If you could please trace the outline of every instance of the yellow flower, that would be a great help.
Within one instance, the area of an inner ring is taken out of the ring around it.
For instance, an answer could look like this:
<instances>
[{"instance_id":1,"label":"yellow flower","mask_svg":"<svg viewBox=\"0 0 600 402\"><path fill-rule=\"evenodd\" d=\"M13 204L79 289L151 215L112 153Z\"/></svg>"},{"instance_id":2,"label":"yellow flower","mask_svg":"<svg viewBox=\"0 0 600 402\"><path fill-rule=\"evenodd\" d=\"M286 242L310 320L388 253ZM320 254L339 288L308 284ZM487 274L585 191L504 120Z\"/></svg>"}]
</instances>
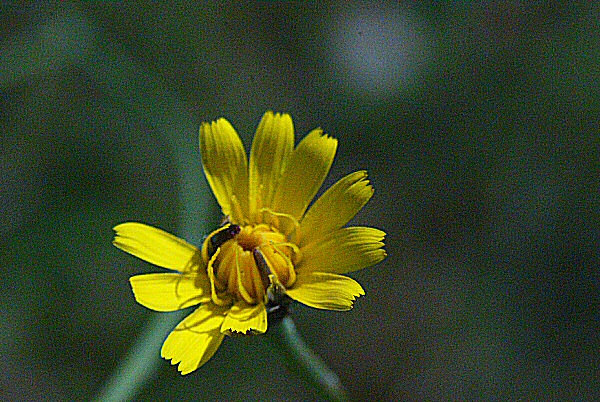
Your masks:
<instances>
[{"instance_id":1,"label":"yellow flower","mask_svg":"<svg viewBox=\"0 0 600 402\"><path fill-rule=\"evenodd\" d=\"M364 294L362 287L351 278L341 275L376 264L387 256L383 248L384 231L367 227L343 227L371 198L373 190L364 171L355 172L341 179L329 189L306 211L329 171L337 148L337 141L315 128L294 149L294 131L290 115L267 112L258 126L248 161L241 140L229 122L222 118L210 123L203 123L200 128L200 146L205 175L226 218L225 223L206 238L201 249L159 229L139 223L130 222L116 226L115 246L148 262L176 272L133 276L130 281L136 300L145 307L158 311L174 311L201 304L172 331L164 343L161 354L185 374L195 371L213 356L226 334L264 333L267 329L267 319L283 316L291 299L312 307L330 310L350 310L356 297Z\"/></svg>"}]
</instances>

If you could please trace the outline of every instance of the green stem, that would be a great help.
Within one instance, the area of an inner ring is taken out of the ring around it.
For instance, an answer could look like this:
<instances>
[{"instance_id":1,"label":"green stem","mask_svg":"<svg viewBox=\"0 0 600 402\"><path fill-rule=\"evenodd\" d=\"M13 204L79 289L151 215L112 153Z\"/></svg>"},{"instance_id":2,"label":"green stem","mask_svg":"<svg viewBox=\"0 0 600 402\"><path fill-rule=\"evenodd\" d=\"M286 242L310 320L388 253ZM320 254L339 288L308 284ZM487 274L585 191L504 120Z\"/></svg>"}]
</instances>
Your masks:
<instances>
[{"instance_id":1,"label":"green stem","mask_svg":"<svg viewBox=\"0 0 600 402\"><path fill-rule=\"evenodd\" d=\"M348 399L346 392L338 376L330 369L326 365L306 344L298 332L294 323L291 317L287 316L279 322L271 325L266 335L273 346L283 355L288 369L312 385L320 395L322 397L332 401L347 401Z\"/></svg>"},{"instance_id":2,"label":"green stem","mask_svg":"<svg viewBox=\"0 0 600 402\"><path fill-rule=\"evenodd\" d=\"M132 400L140 389L156 374L157 366L160 361L158 354L162 344L167 335L186 313L181 312L154 314L152 318L120 364L101 390L96 398L97 401L119 401Z\"/></svg>"}]
</instances>

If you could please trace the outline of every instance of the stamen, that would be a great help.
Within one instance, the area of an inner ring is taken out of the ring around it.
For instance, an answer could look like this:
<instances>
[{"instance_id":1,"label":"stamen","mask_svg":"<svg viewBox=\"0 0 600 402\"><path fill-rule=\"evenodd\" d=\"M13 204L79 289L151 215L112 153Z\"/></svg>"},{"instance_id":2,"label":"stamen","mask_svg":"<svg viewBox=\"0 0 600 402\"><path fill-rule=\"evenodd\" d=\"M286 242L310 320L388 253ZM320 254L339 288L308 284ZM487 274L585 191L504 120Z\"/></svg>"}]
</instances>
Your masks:
<instances>
[{"instance_id":1,"label":"stamen","mask_svg":"<svg viewBox=\"0 0 600 402\"><path fill-rule=\"evenodd\" d=\"M263 214L270 217L270 221L269 223L278 228L280 232L288 236L295 232L299 226L298 220L291 215L283 213L274 212L269 208L263 208L259 210Z\"/></svg>"},{"instance_id":2,"label":"stamen","mask_svg":"<svg viewBox=\"0 0 600 402\"><path fill-rule=\"evenodd\" d=\"M285 246L289 247L293 250L294 254L299 255L301 254L300 248L294 243L290 242L281 242L277 243L273 243L274 246Z\"/></svg>"}]
</instances>

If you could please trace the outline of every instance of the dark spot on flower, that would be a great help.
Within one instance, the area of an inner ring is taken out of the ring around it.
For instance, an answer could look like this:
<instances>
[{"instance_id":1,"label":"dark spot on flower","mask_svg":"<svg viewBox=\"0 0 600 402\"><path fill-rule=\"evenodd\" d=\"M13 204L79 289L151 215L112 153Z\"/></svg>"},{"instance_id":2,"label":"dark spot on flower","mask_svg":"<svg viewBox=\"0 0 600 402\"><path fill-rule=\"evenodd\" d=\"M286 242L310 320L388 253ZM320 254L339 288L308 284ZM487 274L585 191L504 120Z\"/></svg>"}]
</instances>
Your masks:
<instances>
[{"instance_id":1,"label":"dark spot on flower","mask_svg":"<svg viewBox=\"0 0 600 402\"><path fill-rule=\"evenodd\" d=\"M239 225L231 224L225 229L217 233L209 239L208 246L208 257L211 258L219 247L229 240L233 239L241 230Z\"/></svg>"}]
</instances>

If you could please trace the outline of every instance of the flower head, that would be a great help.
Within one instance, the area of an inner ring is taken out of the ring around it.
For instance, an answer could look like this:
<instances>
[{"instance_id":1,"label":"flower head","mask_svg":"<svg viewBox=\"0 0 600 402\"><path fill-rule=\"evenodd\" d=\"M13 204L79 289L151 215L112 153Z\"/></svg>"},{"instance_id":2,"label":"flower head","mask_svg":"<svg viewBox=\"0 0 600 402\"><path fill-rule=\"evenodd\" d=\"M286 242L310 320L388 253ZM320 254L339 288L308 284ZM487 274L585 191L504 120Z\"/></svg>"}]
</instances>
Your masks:
<instances>
[{"instance_id":1,"label":"flower head","mask_svg":"<svg viewBox=\"0 0 600 402\"><path fill-rule=\"evenodd\" d=\"M355 172L339 180L307 209L330 170L338 142L315 128L294 149L294 131L290 115L267 112L258 126L248 161L241 140L229 122L222 118L200 126L200 147L205 175L226 218L224 224L208 235L200 249L162 230L139 223L130 222L116 226L115 246L146 261L175 272L136 275L130 281L136 300L145 307L158 311L172 311L200 305L173 330L164 343L160 354L178 367L182 374L190 373L208 361L219 347L225 335L265 333L269 319L285 314L290 300L295 300L312 307L330 310L350 310L355 298L365 294L362 288L355 280L343 275L375 264L386 256L383 246L384 232L370 227L343 227L371 198L373 190L364 171Z\"/></svg>"}]
</instances>

